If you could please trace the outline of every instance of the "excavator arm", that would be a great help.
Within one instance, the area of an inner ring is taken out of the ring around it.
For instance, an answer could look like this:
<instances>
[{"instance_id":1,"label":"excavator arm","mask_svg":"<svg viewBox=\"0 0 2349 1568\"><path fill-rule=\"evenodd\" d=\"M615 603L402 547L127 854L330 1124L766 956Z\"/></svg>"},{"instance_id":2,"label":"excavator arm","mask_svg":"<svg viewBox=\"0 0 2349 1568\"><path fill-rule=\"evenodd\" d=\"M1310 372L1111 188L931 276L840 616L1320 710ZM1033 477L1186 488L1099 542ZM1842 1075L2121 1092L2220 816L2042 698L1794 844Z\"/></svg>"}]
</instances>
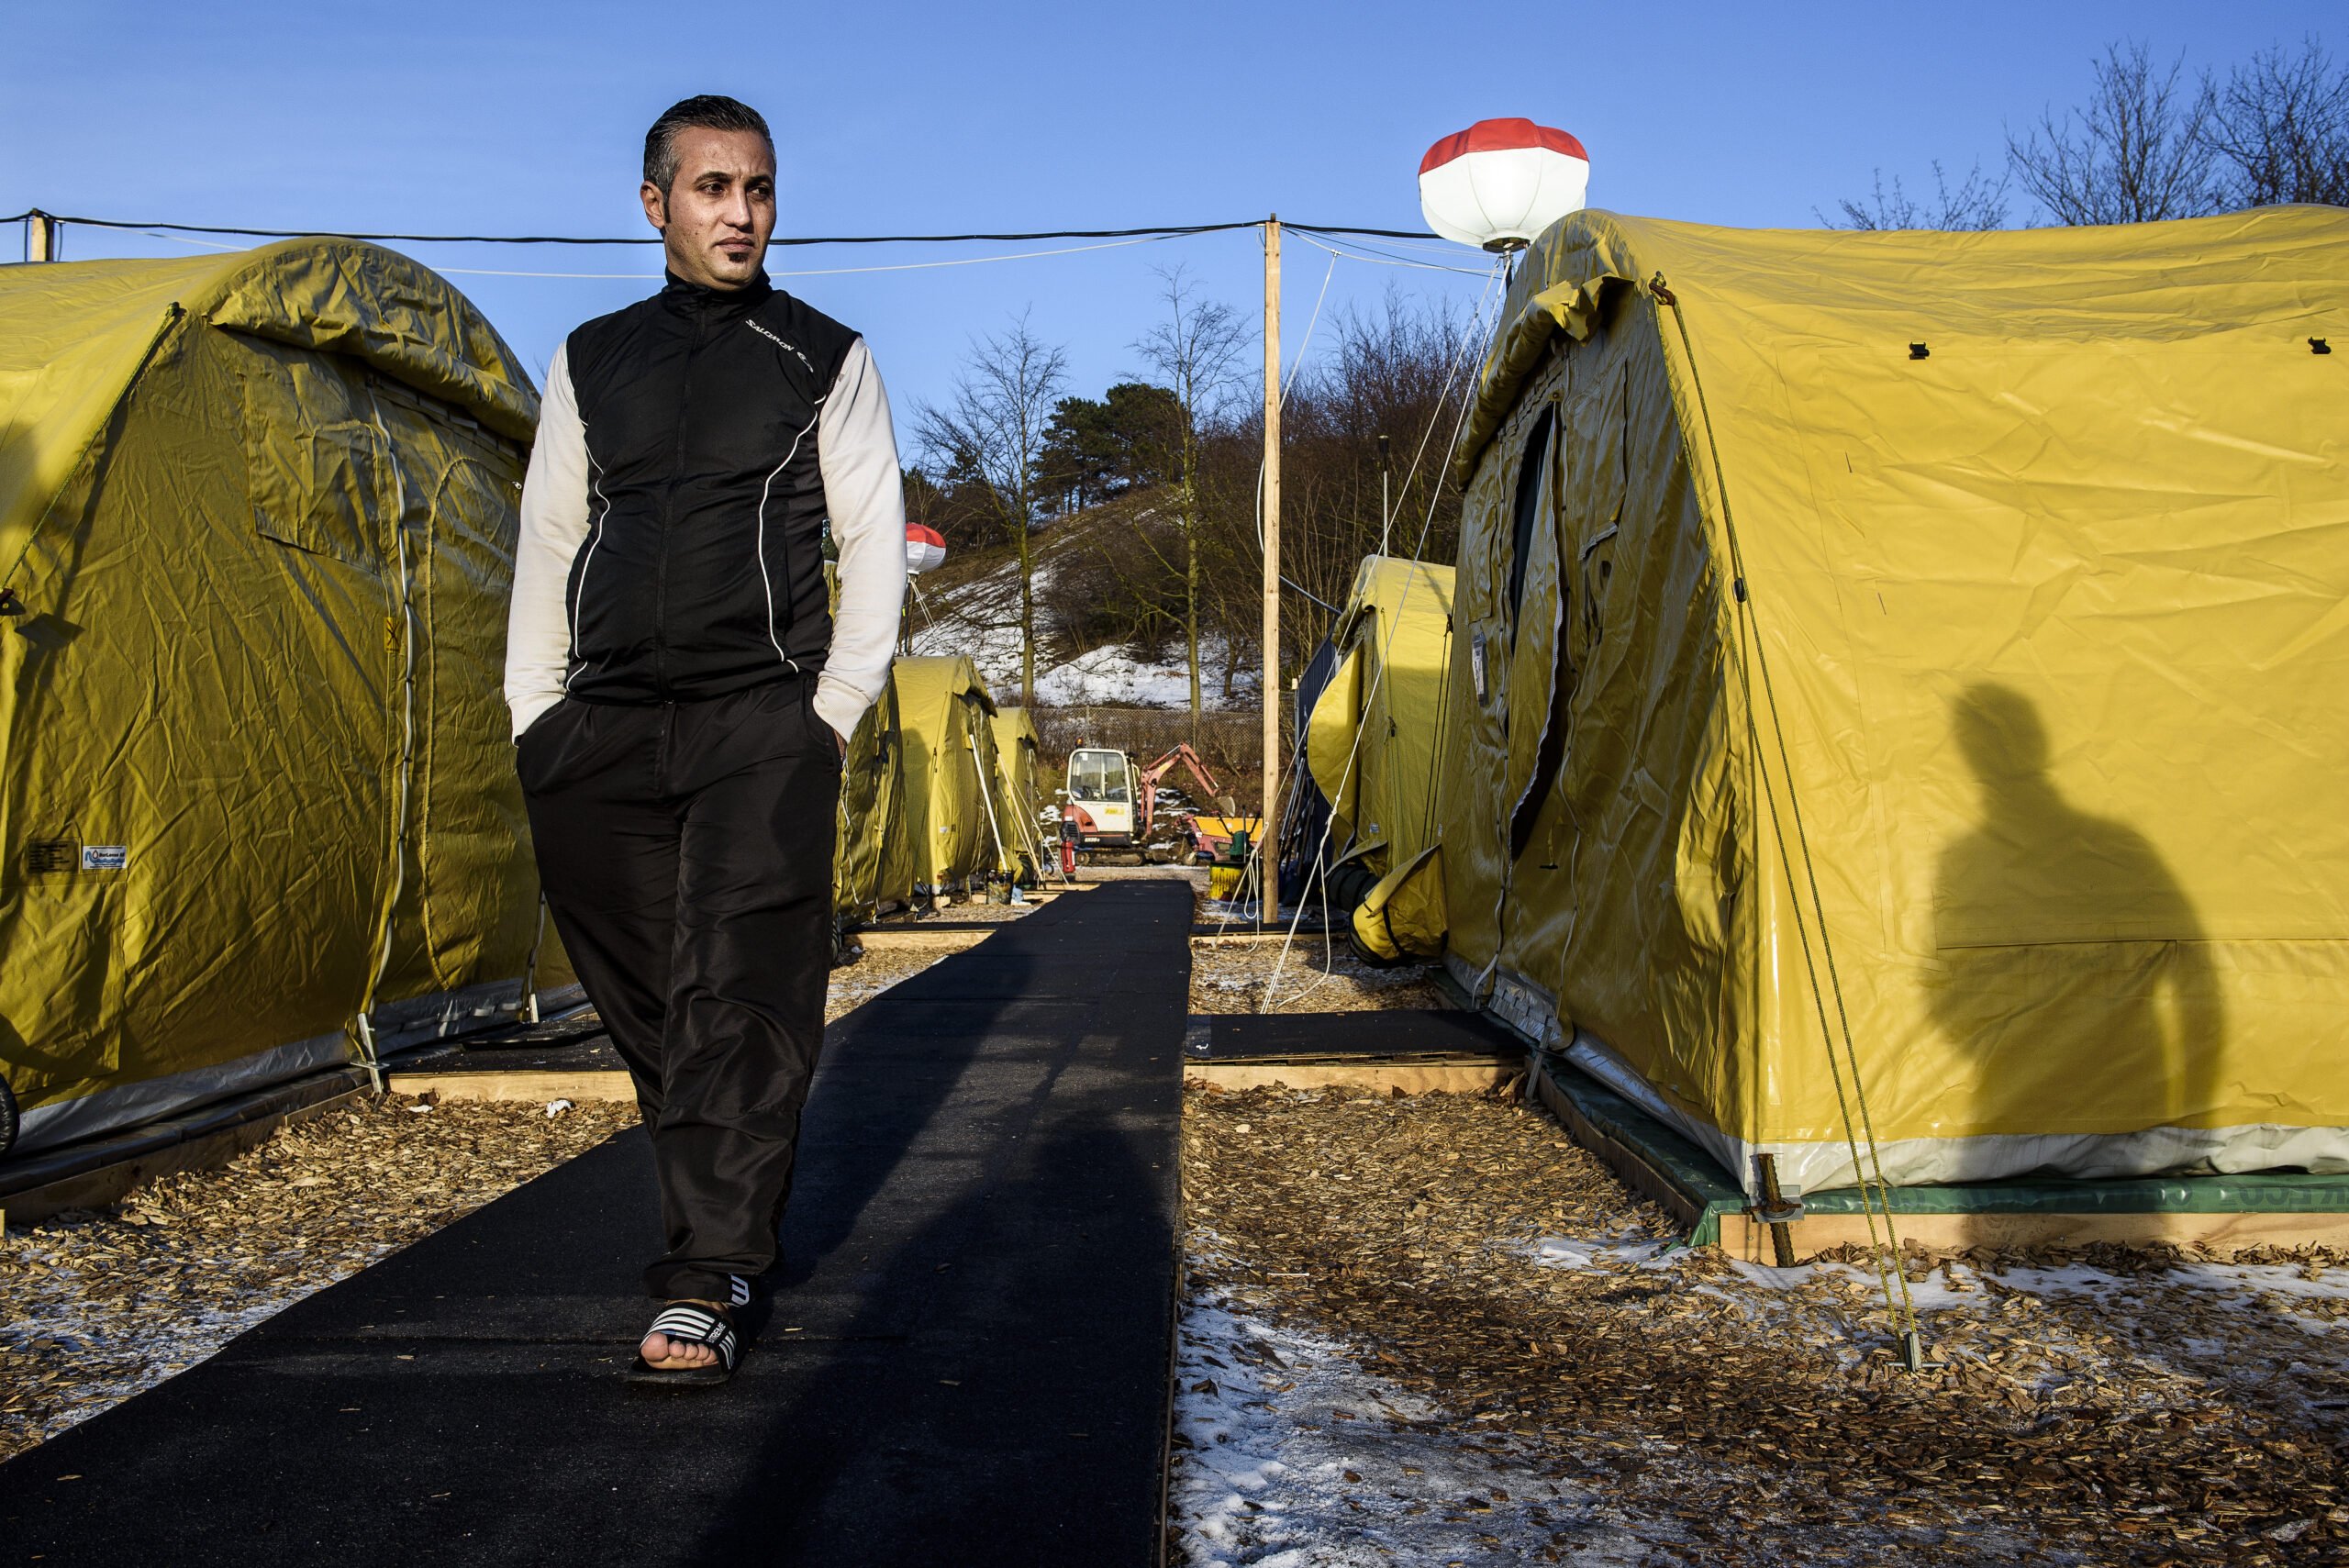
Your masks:
<instances>
[{"instance_id":1,"label":"excavator arm","mask_svg":"<svg viewBox=\"0 0 2349 1568\"><path fill-rule=\"evenodd\" d=\"M1236 808L1203 759L1186 743L1179 743L1141 771L1141 778L1147 797L1154 795L1158 783L1179 763L1186 767L1201 789L1204 797L1213 802L1227 815L1234 814Z\"/></svg>"},{"instance_id":2,"label":"excavator arm","mask_svg":"<svg viewBox=\"0 0 2349 1568\"><path fill-rule=\"evenodd\" d=\"M1140 832L1146 838L1154 828L1158 785L1179 764L1187 770L1205 795L1226 818L1237 816L1237 806L1232 797L1224 792L1207 762L1187 743L1180 743L1140 771ZM1212 859L1219 853L1219 844L1194 821L1189 830L1196 849Z\"/></svg>"}]
</instances>

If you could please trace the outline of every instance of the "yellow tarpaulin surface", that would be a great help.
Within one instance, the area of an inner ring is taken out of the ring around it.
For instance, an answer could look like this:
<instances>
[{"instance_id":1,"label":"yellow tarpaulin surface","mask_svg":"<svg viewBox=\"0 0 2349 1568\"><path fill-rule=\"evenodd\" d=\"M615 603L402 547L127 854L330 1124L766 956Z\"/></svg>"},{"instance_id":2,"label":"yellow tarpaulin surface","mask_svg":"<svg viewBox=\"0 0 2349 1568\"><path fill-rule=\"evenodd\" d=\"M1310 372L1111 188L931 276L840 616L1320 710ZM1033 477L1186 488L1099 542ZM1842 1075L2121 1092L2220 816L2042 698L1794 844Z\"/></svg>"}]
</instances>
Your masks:
<instances>
[{"instance_id":1,"label":"yellow tarpaulin surface","mask_svg":"<svg viewBox=\"0 0 2349 1568\"><path fill-rule=\"evenodd\" d=\"M911 894L910 856L900 856L896 862L908 873L892 880L888 841L891 826L898 820L902 750L894 683L863 716L844 752L836 837L835 874L835 912L839 921L851 926L873 921L884 902L904 902Z\"/></svg>"},{"instance_id":2,"label":"yellow tarpaulin surface","mask_svg":"<svg viewBox=\"0 0 2349 1568\"><path fill-rule=\"evenodd\" d=\"M1853 1179L1830 1052L1854 1068L1892 1180L2349 1164L2349 818L2338 808L2349 728L2349 358L2314 346L2349 347L2349 212L2284 207L2178 224L1991 234L1741 232L1585 212L1552 229L1520 267L1463 447L1468 486L1451 696L1463 735L1447 782L1445 851L1453 968L1709 1141L1741 1180L1763 1150L1813 1188Z\"/></svg>"},{"instance_id":3,"label":"yellow tarpaulin surface","mask_svg":"<svg viewBox=\"0 0 2349 1568\"><path fill-rule=\"evenodd\" d=\"M1444 926L1440 867L1430 854L1438 831L1439 742L1452 728L1446 712L1454 573L1448 567L1375 556L1365 558L1330 638L1339 662L1308 718L1307 764L1333 813L1328 859L1354 856L1376 882L1403 871L1426 880L1418 893L1397 897L1402 882L1378 892L1372 917L1354 922L1366 949L1376 957L1434 956L1442 951Z\"/></svg>"},{"instance_id":4,"label":"yellow tarpaulin surface","mask_svg":"<svg viewBox=\"0 0 2349 1568\"><path fill-rule=\"evenodd\" d=\"M1040 878L1047 871L1047 853L1041 836L1039 816L1041 802L1039 793L1041 742L1032 717L1026 708L1013 706L997 709L993 719L998 771L997 803L1006 849L1017 859L1024 853L1033 863L1031 872Z\"/></svg>"},{"instance_id":5,"label":"yellow tarpaulin surface","mask_svg":"<svg viewBox=\"0 0 2349 1568\"><path fill-rule=\"evenodd\" d=\"M415 262L364 244L302 240L203 259L0 268L0 579L27 610L0 628L0 1066L28 1111L25 1148L59 1141L347 1055L346 1030L363 1007L384 1038L443 1029L515 1004L538 931L537 889L499 692L518 489L537 398L503 342L462 297Z\"/></svg>"},{"instance_id":6,"label":"yellow tarpaulin surface","mask_svg":"<svg viewBox=\"0 0 2349 1568\"><path fill-rule=\"evenodd\" d=\"M992 702L972 660L966 655L896 659L892 671L903 750L901 806L895 828L908 848L914 892L930 895L963 888L970 879L998 869L996 830L989 811L996 768Z\"/></svg>"}]
</instances>

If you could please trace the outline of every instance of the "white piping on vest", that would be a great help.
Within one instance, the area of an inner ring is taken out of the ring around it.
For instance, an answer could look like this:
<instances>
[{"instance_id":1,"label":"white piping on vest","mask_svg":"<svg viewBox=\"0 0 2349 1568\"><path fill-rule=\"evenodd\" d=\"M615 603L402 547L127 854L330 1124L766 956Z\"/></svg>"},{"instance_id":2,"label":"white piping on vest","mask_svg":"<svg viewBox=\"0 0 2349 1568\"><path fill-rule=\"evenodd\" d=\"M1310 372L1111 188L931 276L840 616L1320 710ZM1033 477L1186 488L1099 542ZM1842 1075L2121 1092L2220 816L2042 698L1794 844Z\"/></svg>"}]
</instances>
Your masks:
<instances>
[{"instance_id":1,"label":"white piping on vest","mask_svg":"<svg viewBox=\"0 0 2349 1568\"><path fill-rule=\"evenodd\" d=\"M758 508L754 550L760 568L766 603L766 624L771 641L781 662L796 673L799 667L783 650L775 634L773 590L763 549L764 512L773 481L795 457L798 446L820 417L823 395L815 399L809 421L796 437L785 458L768 475L763 484Z\"/></svg>"},{"instance_id":2,"label":"white piping on vest","mask_svg":"<svg viewBox=\"0 0 2349 1568\"><path fill-rule=\"evenodd\" d=\"M582 444L591 466L591 489L603 506L596 518L594 533L580 569L579 581L570 606L571 636L563 684L565 694L579 664L578 645L578 624L593 556L599 544L609 508L609 502L600 490L600 467L585 442L585 424L582 422Z\"/></svg>"}]
</instances>

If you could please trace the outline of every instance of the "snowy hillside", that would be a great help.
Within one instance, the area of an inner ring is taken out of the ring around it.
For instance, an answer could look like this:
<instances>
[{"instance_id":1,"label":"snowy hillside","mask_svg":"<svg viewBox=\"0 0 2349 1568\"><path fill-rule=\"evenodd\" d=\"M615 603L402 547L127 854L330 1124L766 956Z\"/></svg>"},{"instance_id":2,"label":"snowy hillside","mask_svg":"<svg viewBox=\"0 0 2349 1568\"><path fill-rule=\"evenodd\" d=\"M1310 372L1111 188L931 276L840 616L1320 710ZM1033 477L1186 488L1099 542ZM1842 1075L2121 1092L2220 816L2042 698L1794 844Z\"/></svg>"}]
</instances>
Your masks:
<instances>
[{"instance_id":1,"label":"snowy hillside","mask_svg":"<svg viewBox=\"0 0 2349 1568\"><path fill-rule=\"evenodd\" d=\"M1130 527L1152 514L1106 506L1050 523L1034 535L1037 639L1037 703L1049 706L1093 706L1182 708L1188 704L1188 680L1179 643L1155 660L1119 644L1074 647L1058 609L1074 587L1063 585L1063 568L1095 528ZM911 651L918 655L972 654L996 699L1008 704L1019 701L1021 667L1018 563L1008 550L987 552L993 564L974 574L951 571L914 580ZM1212 639L1201 647L1202 699L1207 708L1253 706L1257 684L1252 670L1237 671L1226 695L1221 639Z\"/></svg>"}]
</instances>

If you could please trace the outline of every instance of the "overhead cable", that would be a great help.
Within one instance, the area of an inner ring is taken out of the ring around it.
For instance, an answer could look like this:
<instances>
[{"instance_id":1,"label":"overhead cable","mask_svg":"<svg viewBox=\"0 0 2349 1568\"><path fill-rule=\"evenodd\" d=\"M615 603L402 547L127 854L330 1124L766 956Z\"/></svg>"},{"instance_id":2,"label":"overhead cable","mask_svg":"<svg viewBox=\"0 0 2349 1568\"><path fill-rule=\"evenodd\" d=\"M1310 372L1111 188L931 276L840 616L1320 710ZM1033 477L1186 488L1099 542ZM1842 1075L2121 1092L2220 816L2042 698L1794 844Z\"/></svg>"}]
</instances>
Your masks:
<instances>
[{"instance_id":1,"label":"overhead cable","mask_svg":"<svg viewBox=\"0 0 2349 1568\"><path fill-rule=\"evenodd\" d=\"M661 236L600 237L539 235L432 234L289 229L126 220L48 213L40 209L28 209L0 220L17 223L39 216L57 223L116 229L158 230L258 239L334 239L379 242L547 245L659 245ZM1265 218L1192 225L1157 225L1119 229L1105 229L845 236L775 236L769 243L775 246L947 243L1061 239L1108 239L1179 237L1261 228ZM1424 232L1353 226L1284 223L1283 227L1318 234L1423 240L1437 238Z\"/></svg>"}]
</instances>

